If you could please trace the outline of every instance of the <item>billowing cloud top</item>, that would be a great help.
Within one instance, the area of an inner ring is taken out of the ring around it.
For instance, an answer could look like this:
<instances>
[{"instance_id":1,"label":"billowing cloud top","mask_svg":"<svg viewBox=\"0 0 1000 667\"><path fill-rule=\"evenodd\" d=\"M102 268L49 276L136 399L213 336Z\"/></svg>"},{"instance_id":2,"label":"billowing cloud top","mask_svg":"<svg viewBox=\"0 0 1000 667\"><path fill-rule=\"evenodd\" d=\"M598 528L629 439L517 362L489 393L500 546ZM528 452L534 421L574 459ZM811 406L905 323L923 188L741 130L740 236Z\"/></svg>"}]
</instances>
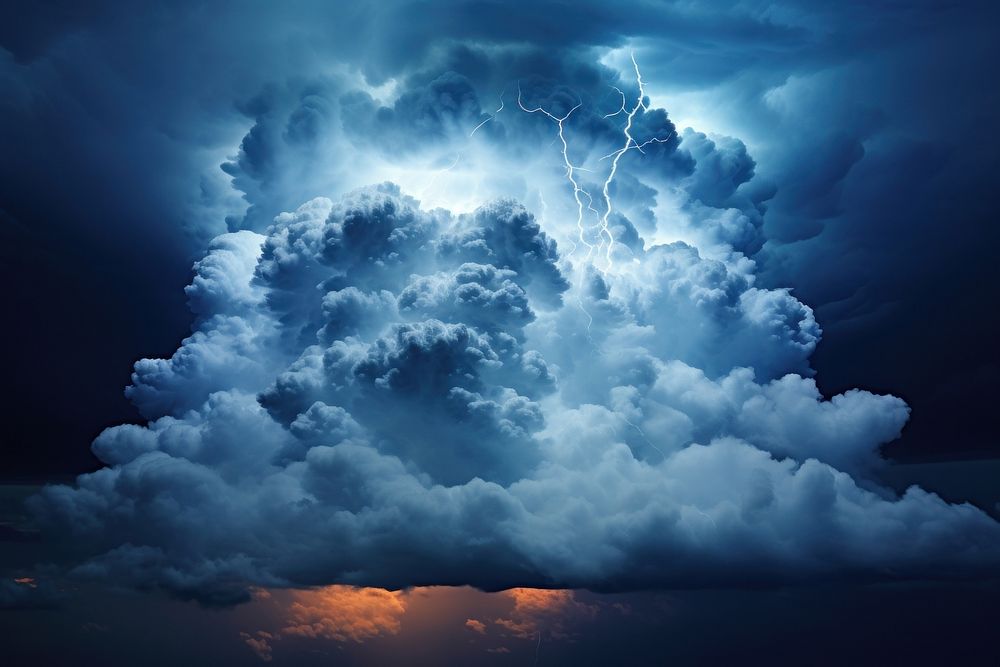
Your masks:
<instances>
[{"instance_id":1,"label":"billowing cloud top","mask_svg":"<svg viewBox=\"0 0 1000 667\"><path fill-rule=\"evenodd\" d=\"M51 486L31 502L47 533L73 545L77 573L222 604L245 599L248 586L468 584L488 589L518 586L608 589L751 584L831 577L969 576L1000 563L1000 525L971 505L952 505L914 486L900 498L874 481L880 446L898 437L910 411L901 399L855 390L824 400L808 363L822 332L811 310L788 290L763 287L753 257L764 244L763 215L775 188L755 178L756 164L740 139L677 130L663 109L653 108L630 72L518 45L474 48L452 44L428 55L403 78L361 80L347 70L274 85L240 107L251 125L224 170L245 201L233 209L206 193L216 235L187 290L195 328L169 359L141 359L126 393L149 423L108 428L92 446L107 468L80 477L75 486ZM617 154L626 124L642 149Z\"/></svg>"}]
</instances>

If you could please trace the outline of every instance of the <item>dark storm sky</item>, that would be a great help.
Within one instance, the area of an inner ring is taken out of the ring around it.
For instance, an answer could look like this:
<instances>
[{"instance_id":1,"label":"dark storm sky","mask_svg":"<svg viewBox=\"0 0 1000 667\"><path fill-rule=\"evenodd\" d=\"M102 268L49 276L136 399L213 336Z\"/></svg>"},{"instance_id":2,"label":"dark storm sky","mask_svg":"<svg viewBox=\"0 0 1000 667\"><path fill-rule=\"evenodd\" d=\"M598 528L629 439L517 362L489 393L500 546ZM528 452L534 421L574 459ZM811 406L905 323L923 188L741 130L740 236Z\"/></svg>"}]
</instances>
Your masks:
<instances>
[{"instance_id":1,"label":"dark storm sky","mask_svg":"<svg viewBox=\"0 0 1000 667\"><path fill-rule=\"evenodd\" d=\"M902 397L913 408L902 438L883 449L896 462L877 477L899 491L914 482L950 501L969 500L996 518L1000 438L994 379L1000 369L995 196L1000 165L999 4L992 2L805 0L690 2L296 2L0 2L0 279L8 292L0 335L3 415L0 444L0 616L11 664L130 664L153 646L152 664L259 664L262 650L278 664L386 663L612 664L628 655L634 664L745 662L749 664L997 664L991 625L1000 605L995 579L980 578L996 524L970 510L912 495L880 506L829 540L819 513L823 479L813 478L790 530L807 544L781 571L794 582L788 588L754 576L754 530L764 536L779 520L745 532L736 548L719 538L721 561L693 558L691 590L617 593L566 592L558 614L536 609L519 618L509 593L484 594L465 587L406 592L408 611L391 611L362 642L333 637L367 611L338 599L320 637L296 635L296 602L327 594L328 588L226 594L232 576L268 586L289 571L295 585L328 584L330 542L315 538L322 522L271 522L269 497L203 492L208 473L173 462L176 479L115 471L117 483L50 492L51 507L68 509L68 526L44 543L23 502L39 488L7 481L51 481L101 467L88 445L108 425L145 421L122 393L137 358L170 356L193 327L184 288L213 236L242 226L260 231L268 219L319 194L293 167L299 154L268 142L268 132L302 111L301 127L323 130L324 95L309 96L324 77L353 76L373 90L391 85L433 116L429 79L452 69L492 95L497 62L526 79L534 69L571 87L592 85L595 61L608 48L633 47L654 100L678 123L743 139L753 156L755 192L769 192L762 228L767 242L753 251L765 287L787 287L815 312L824 336L810 362L827 397L857 387ZM450 583L503 587L511 560L448 560L445 575L426 566L453 556L447 522L400 522L401 542L431 535L437 549L423 560L361 530L355 544L380 579L374 585L409 584L429 571ZM894 581L897 571L812 570L825 557L875 553L886 546L914 578ZM77 569L75 519L115 538L96 545L113 556ZM486 495L462 526L472 543L499 512ZM238 569L263 534L279 545L249 577ZM707 489L729 489L725 475L708 465L683 472ZM633 551L637 563L655 552L658 523L631 531L650 540ZM370 126L358 119L354 129L394 127L396 108L381 108ZM118 522L118 506L137 507L155 497L132 524ZM524 59L508 63L495 54L510 45L527 46ZM392 487L395 471L371 465L372 479ZM316 468L336 479L338 459L315 459ZM156 510L176 502L191 513L170 511L163 531ZM336 496L314 516L332 515L348 502ZM912 517L931 517L912 531L894 530ZM973 554L948 549L949 534ZM243 194L253 208L236 218ZM609 486L610 503L629 494Z\"/></svg>"},{"instance_id":2,"label":"dark storm sky","mask_svg":"<svg viewBox=\"0 0 1000 667\"><path fill-rule=\"evenodd\" d=\"M374 83L396 74L443 38L495 44L542 35L562 47L619 45L624 35L639 36L650 81L664 82L666 94L703 92L745 136L780 138L755 160L778 190L765 219L770 242L758 255L770 283L793 286L798 297L815 308L826 335L812 361L822 388L831 393L857 386L898 394L910 403L914 413L901 441L888 447L900 459L994 456L999 450L992 386L998 365L994 205L997 163L996 12L994 3L773 3L751 15L732 12L726 3L697 8L640 2L630 7L545 5L515 17L487 2L417 9L327 8L300 4L293 12L251 11L243 4L97 3L83 10L74 3L6 3L0 23L0 78L6 91L0 104L0 201L3 282L11 293L3 330L5 475L32 476L80 471L96 465L85 446L105 425L138 418L121 394L135 358L169 354L189 328L182 289L208 235L201 221L211 216L204 178L246 128L239 107L267 84L315 70L332 58L360 64ZM761 109L760 92L788 81L807 81L779 121ZM344 15L364 29L345 31Z\"/></svg>"}]
</instances>

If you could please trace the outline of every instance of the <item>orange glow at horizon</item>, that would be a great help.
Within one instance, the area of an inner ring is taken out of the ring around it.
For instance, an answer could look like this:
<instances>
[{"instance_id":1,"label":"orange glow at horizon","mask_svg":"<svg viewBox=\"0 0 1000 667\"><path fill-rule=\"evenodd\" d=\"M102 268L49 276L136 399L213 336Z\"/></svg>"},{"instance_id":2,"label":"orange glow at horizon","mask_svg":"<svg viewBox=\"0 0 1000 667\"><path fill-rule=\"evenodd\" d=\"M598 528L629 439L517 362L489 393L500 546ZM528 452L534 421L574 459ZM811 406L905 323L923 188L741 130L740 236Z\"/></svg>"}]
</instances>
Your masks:
<instances>
[{"instance_id":1,"label":"orange glow at horizon","mask_svg":"<svg viewBox=\"0 0 1000 667\"><path fill-rule=\"evenodd\" d=\"M255 604L272 619L265 629L240 633L244 643L264 661L271 661L275 645L283 640L330 640L346 645L389 640L405 645L416 637L426 638L432 634L455 634L485 653L509 653L527 641L528 651L535 642L573 640L580 636L579 626L594 620L603 608L621 614L621 604L589 603L580 599L577 591L566 589L515 588L489 593L466 587L416 587L397 591L344 585L333 585L312 589L258 589L254 591Z\"/></svg>"},{"instance_id":2,"label":"orange glow at horizon","mask_svg":"<svg viewBox=\"0 0 1000 667\"><path fill-rule=\"evenodd\" d=\"M596 616L599 607L578 601L573 590L559 589L513 588L499 593L513 599L514 607L509 618L498 618L493 622L509 631L516 637L522 639L536 638L544 631L553 638L568 638L572 634L565 628L565 623L570 620L588 620Z\"/></svg>"},{"instance_id":3,"label":"orange glow at horizon","mask_svg":"<svg viewBox=\"0 0 1000 667\"><path fill-rule=\"evenodd\" d=\"M341 585L334 585L316 589L292 591L294 601L289 608L289 625L282 629L283 634L314 638L323 638L360 643L384 634L397 634L407 607L407 593L402 591L390 591L378 588L363 588Z\"/></svg>"}]
</instances>

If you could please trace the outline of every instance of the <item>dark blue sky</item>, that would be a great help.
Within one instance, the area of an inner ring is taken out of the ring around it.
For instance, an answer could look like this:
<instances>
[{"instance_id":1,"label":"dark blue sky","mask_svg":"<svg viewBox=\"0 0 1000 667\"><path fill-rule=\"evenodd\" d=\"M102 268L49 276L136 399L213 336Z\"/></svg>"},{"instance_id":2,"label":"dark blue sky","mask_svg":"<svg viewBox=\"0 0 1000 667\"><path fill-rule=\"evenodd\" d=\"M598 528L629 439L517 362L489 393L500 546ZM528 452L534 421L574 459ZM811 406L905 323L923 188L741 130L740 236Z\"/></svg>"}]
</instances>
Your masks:
<instances>
[{"instance_id":1,"label":"dark blue sky","mask_svg":"<svg viewBox=\"0 0 1000 667\"><path fill-rule=\"evenodd\" d=\"M8 487L0 498L0 540L20 545L1 561L0 607L45 606L46 624L88 628L101 585L66 604L66 581L96 580L218 607L259 598L256 586L371 585L549 586L606 591L691 588L673 602L702 620L711 608L790 619L806 608L800 631L816 640L831 623L824 599L858 620L845 633L873 657L946 655L908 650L905 631L868 632L885 612L985 652L978 628L914 610L914 599L995 610L996 464L1000 451L993 385L1000 368L993 198L1000 166L997 6L989 2L503 2L394 0L382 3L0 3L0 273L10 295L0 345L5 370L2 481L57 482L108 466L70 486L52 487L20 509L31 487ZM586 190L611 247L580 263L565 161ZM642 154L626 145L617 179L599 187L632 102ZM655 627L671 614L640 593L630 601ZM42 573L62 592L5 580ZM560 155L555 117L567 113L568 153ZM740 631L736 644L761 651L760 635ZM663 655L637 635L644 661ZM172 615L174 604L158 597L144 603ZM707 644L677 659L718 656ZM87 647L90 630L66 632ZM579 658L564 645L556 662Z\"/></svg>"}]
</instances>

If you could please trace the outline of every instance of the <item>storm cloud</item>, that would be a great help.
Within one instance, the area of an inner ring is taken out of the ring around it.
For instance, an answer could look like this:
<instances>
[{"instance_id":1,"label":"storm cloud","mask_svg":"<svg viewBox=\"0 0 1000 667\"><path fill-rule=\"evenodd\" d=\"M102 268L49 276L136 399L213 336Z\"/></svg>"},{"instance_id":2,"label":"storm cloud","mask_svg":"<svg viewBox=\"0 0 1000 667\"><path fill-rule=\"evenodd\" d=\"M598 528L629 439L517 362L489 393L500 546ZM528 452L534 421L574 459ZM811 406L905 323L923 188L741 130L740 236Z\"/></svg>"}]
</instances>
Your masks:
<instances>
[{"instance_id":1,"label":"storm cloud","mask_svg":"<svg viewBox=\"0 0 1000 667\"><path fill-rule=\"evenodd\" d=\"M517 14L495 2L389 3L303 8L311 20L272 10L161 8L161 40L148 40L147 17L105 4L89 16L66 11L63 24L24 20L25 39L7 38L0 56L5 98L4 220L35 212L76 256L75 238L115 238L112 265L165 291L160 262L179 273L198 256L186 295L194 325L174 353L136 362L126 394L145 422L107 428L91 447L105 467L69 485L49 487L31 503L49 538L69 542L73 573L223 605L245 600L250 586L470 584L488 589L516 586L626 588L741 585L835 578L967 577L996 569L1000 527L983 512L914 487L900 495L881 486L882 450L898 439L911 411L902 398L850 388L844 369L863 370L853 350L827 364L837 376L826 393L811 363L823 334L814 304L839 327L878 317L902 298L948 304L933 281L910 291L908 279L932 264L947 273L967 237L957 234L939 247L934 223L991 171L971 118L935 133L944 110L881 98L885 81L897 81L900 44L952 10L917 6L885 31L857 21L854 3L833 17L801 3L743 3L712 12L686 3L641 3L613 12L606 3L546 3ZM519 106L567 114L568 157L593 195L623 135L619 103L638 98L628 53L641 62L651 97L633 120L645 152L629 151L612 186L608 255L586 251L606 238L592 226L581 234L553 120ZM931 373L937 362L906 353L906 372ZM910 192L941 181L942 200ZM870 224L880 213L918 225ZM967 90L920 58L930 76ZM834 46L859 43L859 54L846 56ZM66 177L48 178L52 163L64 164ZM856 100L836 96L842 89L863 91Z\"/></svg>"},{"instance_id":2,"label":"storm cloud","mask_svg":"<svg viewBox=\"0 0 1000 667\"><path fill-rule=\"evenodd\" d=\"M654 105L669 108L685 148L669 168L683 174L699 158L690 202L672 202L658 216L661 226L668 217L706 254L710 243L687 218L701 204L724 207L725 242L755 258L761 283L793 286L832 332L814 358L826 396L859 384L900 392L915 406L915 421L891 450L894 457L994 449L997 424L986 400L997 354L980 346L942 344L953 330L996 332L997 319L978 305L997 301L987 265L997 240L988 202L998 161L991 130L999 99L989 76L997 56L995 3L818 3L806 0L748 2L522 3L516 8L490 1L296 3L294 10L262 3L124 3L108 0L80 6L60 1L0 8L0 76L6 94L0 104L0 211L5 282L16 285L15 306L40 324L31 334L10 326L0 347L23 382L10 400L14 466L43 469L57 459L75 471L89 466L86 455L68 454L64 442L89 438L102 425L134 414L116 393L129 363L139 355L163 355L182 336L187 324L180 291L192 260L202 255L209 240L229 228L263 231L275 216L317 196L338 196L356 187L392 179L427 205L470 211L497 194L513 196L540 212L505 159L480 189L469 178L461 207L440 197L433 173L456 162L453 140L493 114L504 91L509 112L517 80L535 103L551 93L582 100L598 119L618 104L606 72L625 71L630 50L643 65ZM59 390L80 397L54 421L44 407L51 384L35 376L33 363L59 344L62 317L103 323L77 331L75 342L90 353L64 356ZM645 203L626 213L633 227L648 232L653 218ZM500 145L510 128L490 121L475 135ZM489 171L473 152L463 152L455 170ZM619 203L649 192L621 178ZM525 144L512 140L510 159L523 162ZM539 122L533 150L552 139ZM700 154L710 144L727 157L713 161ZM740 147L699 133L740 137ZM929 300L941 316L922 321ZM55 293L63 296L61 308L44 307ZM735 169L715 181L719 165Z\"/></svg>"},{"instance_id":3,"label":"storm cloud","mask_svg":"<svg viewBox=\"0 0 1000 667\"><path fill-rule=\"evenodd\" d=\"M242 231L221 235L200 262L188 293L198 324L171 359L138 361L129 394L150 423L111 427L94 442L94 453L110 467L79 478L76 486L49 486L32 504L48 530L72 539L88 557L74 572L223 604L245 598L245 586L345 583L393 588L426 584L470 584L490 590L522 585L617 589L656 586L735 585L833 577L965 576L994 567L1000 546L1000 525L971 505L951 505L915 486L899 497L875 483L879 446L897 437L910 412L901 399L854 390L825 401L810 376L807 360L821 334L810 310L787 291L755 288L752 261L707 259L694 246L677 241L630 251L630 263L605 275L559 248L530 211L512 199L499 199L465 215L427 209L387 182L331 199L315 199L277 218L264 234Z\"/></svg>"}]
</instances>

